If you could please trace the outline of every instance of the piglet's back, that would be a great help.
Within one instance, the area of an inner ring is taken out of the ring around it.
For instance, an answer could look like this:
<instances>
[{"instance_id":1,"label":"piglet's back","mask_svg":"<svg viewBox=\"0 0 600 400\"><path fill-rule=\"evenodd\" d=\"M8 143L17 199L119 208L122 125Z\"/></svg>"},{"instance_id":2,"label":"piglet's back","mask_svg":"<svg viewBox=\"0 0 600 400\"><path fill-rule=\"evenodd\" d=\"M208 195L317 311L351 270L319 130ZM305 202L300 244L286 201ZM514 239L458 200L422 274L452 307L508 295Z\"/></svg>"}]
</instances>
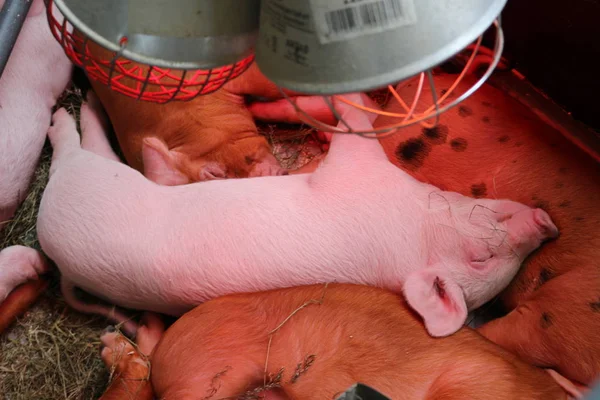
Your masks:
<instances>
[{"instance_id":1,"label":"piglet's back","mask_svg":"<svg viewBox=\"0 0 600 400\"><path fill-rule=\"evenodd\" d=\"M357 381L370 385L393 399L457 399L461 398L486 399L566 399L566 395L545 371L527 365L467 328L447 338L435 339L430 337L417 317L409 310L401 297L385 290L363 286L331 284L309 286L258 293L229 296L208 302L181 317L164 335L153 356L152 382L159 398L192 398L192 394L208 392L214 377L221 373L217 398L240 395L254 387L262 386L270 331L277 329L272 338L267 367L267 376L279 376L280 388L275 391L284 398L321 399L333 398Z\"/></svg>"}]
</instances>

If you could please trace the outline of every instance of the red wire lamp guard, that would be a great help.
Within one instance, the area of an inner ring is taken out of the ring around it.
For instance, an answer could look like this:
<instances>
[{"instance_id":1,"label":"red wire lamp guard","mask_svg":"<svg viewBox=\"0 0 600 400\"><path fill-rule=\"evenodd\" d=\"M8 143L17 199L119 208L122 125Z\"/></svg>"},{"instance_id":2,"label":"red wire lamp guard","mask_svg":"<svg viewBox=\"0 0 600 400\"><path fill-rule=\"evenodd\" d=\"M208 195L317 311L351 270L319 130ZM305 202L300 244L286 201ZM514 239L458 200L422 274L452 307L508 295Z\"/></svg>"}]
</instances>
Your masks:
<instances>
[{"instance_id":1,"label":"red wire lamp guard","mask_svg":"<svg viewBox=\"0 0 600 400\"><path fill-rule=\"evenodd\" d=\"M119 52L113 52L102 48L100 52L91 50L92 47L101 47L83 35L76 32L73 26L62 16L52 0L46 0L48 21L53 35L63 48L66 54L75 65L84 69L89 77L111 87L111 89L132 98L157 103L165 103L176 100L183 101L190 100L200 95L212 93L219 89L229 81L239 76L247 70L254 60L254 53L233 64L205 70L186 70L163 68L145 65L120 57ZM127 43L127 38L123 38L120 44L124 47Z\"/></svg>"}]
</instances>

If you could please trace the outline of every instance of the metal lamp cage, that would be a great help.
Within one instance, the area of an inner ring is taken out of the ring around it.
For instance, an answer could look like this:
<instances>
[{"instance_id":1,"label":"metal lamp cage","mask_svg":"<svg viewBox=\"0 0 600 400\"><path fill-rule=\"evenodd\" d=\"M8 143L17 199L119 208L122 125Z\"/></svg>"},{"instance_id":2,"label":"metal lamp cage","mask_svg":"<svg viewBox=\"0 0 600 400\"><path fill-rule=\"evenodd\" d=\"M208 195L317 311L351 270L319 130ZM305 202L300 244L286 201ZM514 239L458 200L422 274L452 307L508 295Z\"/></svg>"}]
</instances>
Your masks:
<instances>
[{"instance_id":1,"label":"metal lamp cage","mask_svg":"<svg viewBox=\"0 0 600 400\"><path fill-rule=\"evenodd\" d=\"M75 65L84 69L90 78L98 81L108 86L115 91L132 98L158 103L167 103L174 100L185 101L214 92L219 89L229 81L239 76L247 70L254 60L254 52L236 63L215 68L193 70L169 68L164 68L152 65L142 65L122 56L122 51L112 52L110 57L101 57L93 55L90 49L91 45L99 46L86 35L76 35L73 24L63 15L55 4L53 0L45 0L48 22L52 33L63 48L66 54ZM123 37L120 42L121 51L127 47L127 37Z\"/></svg>"},{"instance_id":2,"label":"metal lamp cage","mask_svg":"<svg viewBox=\"0 0 600 400\"><path fill-rule=\"evenodd\" d=\"M367 138L382 138L392 135L402 128L418 124L426 128L433 128L438 124L440 115L457 106L479 89L499 66L507 67L509 62L501 57L504 45L504 37L499 17L493 24L495 31L495 43L493 49L489 49L481 45L483 38L483 34L471 45L464 50L468 55L466 62L461 72L451 86L441 94L436 87L435 78L431 68L418 74L418 83L412 101L405 101L398 92L404 81L386 86L392 101L397 101L405 111L401 113L392 113L358 104L346 98L342 95L322 96L324 102L339 122L339 126L333 126L322 122L316 119L303 110L296 102L294 98L290 97L280 88L281 95L291 103L302 121L308 125L325 132L357 134ZM333 104L333 98L366 112L381 116L392 117L393 122L373 130L363 131L355 129L338 114ZM459 95L456 89L464 78L477 67L487 64L487 69L475 83ZM424 90L430 90L432 100L431 104L425 104L421 97ZM416 111L425 107L425 111ZM434 122L427 122L433 118Z\"/></svg>"}]
</instances>

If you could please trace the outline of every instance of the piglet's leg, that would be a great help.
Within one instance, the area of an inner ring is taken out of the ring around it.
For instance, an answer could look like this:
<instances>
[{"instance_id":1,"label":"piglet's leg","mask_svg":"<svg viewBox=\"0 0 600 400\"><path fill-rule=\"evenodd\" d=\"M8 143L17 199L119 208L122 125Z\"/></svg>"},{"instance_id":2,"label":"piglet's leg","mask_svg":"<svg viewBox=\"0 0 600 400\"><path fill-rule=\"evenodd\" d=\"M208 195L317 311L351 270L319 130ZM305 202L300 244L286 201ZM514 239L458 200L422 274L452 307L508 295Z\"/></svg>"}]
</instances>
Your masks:
<instances>
[{"instance_id":1,"label":"piglet's leg","mask_svg":"<svg viewBox=\"0 0 600 400\"><path fill-rule=\"evenodd\" d=\"M32 305L46 289L50 282L46 279L39 279L37 280L27 282L15 288L0 304L0 333L4 332L14 321L32 306Z\"/></svg>"},{"instance_id":2,"label":"piglet's leg","mask_svg":"<svg viewBox=\"0 0 600 400\"><path fill-rule=\"evenodd\" d=\"M20 246L13 246L3 249L0 254L0 334L9 326L35 302L48 286L48 281L45 279L39 279L39 275L45 273L49 268L47 261L42 254L31 248Z\"/></svg>"},{"instance_id":3,"label":"piglet's leg","mask_svg":"<svg viewBox=\"0 0 600 400\"><path fill-rule=\"evenodd\" d=\"M333 136L329 153L326 158L326 163L351 162L353 163L370 160L387 160L385 153L378 140L373 138L367 138L351 133L335 133ZM339 100L335 100L334 105L342 120L338 123L337 127L344 130L348 130L348 126L354 130L369 131L373 129L372 123L376 116L358 109ZM370 100L365 94L351 94L349 95L344 95L347 99L362 105L369 105Z\"/></svg>"},{"instance_id":4,"label":"piglet's leg","mask_svg":"<svg viewBox=\"0 0 600 400\"><path fill-rule=\"evenodd\" d=\"M87 96L87 102L81 105L81 122L80 122L82 133L81 145L83 149L87 150L112 160L120 162L120 160L113 150L109 142L106 134L109 126L108 120L96 95L90 90Z\"/></svg>"},{"instance_id":5,"label":"piglet's leg","mask_svg":"<svg viewBox=\"0 0 600 400\"><path fill-rule=\"evenodd\" d=\"M286 99L275 100L277 101L265 102L255 102L250 105L249 109L255 118L266 121L273 122L298 123L303 122L301 115L297 112L295 107ZM322 96L297 96L290 99L302 110L310 116L321 122L331 125L335 125L337 120L325 101Z\"/></svg>"},{"instance_id":6,"label":"piglet's leg","mask_svg":"<svg viewBox=\"0 0 600 400\"><path fill-rule=\"evenodd\" d=\"M48 131L48 137L52 145L53 150L52 161L50 171L51 176L56 168L56 164L60 159L76 149L80 149L80 137L77 131L74 119L64 108L60 108L52 115L52 125Z\"/></svg>"},{"instance_id":7,"label":"piglet's leg","mask_svg":"<svg viewBox=\"0 0 600 400\"><path fill-rule=\"evenodd\" d=\"M113 378L106 392L102 395L101 400L119 400L123 399L142 400L153 400L153 391L150 381L150 361L149 356L162 335L165 327L159 317L153 314L148 313L144 316L144 320L137 333L137 347L112 327L107 328L101 337L101 356L105 364L110 371Z\"/></svg>"},{"instance_id":8,"label":"piglet's leg","mask_svg":"<svg viewBox=\"0 0 600 400\"><path fill-rule=\"evenodd\" d=\"M38 275L41 275L49 270L49 264L43 255L39 252L32 248L17 245L6 248L0 252L0 301L2 301L18 286L29 280L34 280L38 279Z\"/></svg>"}]
</instances>

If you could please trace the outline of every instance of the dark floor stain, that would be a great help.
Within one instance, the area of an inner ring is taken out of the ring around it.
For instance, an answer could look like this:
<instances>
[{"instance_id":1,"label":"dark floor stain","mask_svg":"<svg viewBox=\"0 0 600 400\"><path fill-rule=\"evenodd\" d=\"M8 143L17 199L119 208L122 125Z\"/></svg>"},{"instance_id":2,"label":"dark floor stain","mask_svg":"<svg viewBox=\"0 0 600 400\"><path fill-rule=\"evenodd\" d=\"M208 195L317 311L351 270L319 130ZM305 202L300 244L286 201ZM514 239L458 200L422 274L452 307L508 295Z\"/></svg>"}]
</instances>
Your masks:
<instances>
[{"instance_id":1,"label":"dark floor stain","mask_svg":"<svg viewBox=\"0 0 600 400\"><path fill-rule=\"evenodd\" d=\"M468 117L474 114L471 108L463 105L461 105L460 107L459 105L458 112L459 116L464 117Z\"/></svg>"},{"instance_id":2,"label":"dark floor stain","mask_svg":"<svg viewBox=\"0 0 600 400\"><path fill-rule=\"evenodd\" d=\"M536 195L532 195L531 199L534 201L538 200L540 198Z\"/></svg>"},{"instance_id":3,"label":"dark floor stain","mask_svg":"<svg viewBox=\"0 0 600 400\"><path fill-rule=\"evenodd\" d=\"M543 329L547 329L552 326L553 322L553 318L551 314L546 312L544 312L541 314L540 325Z\"/></svg>"},{"instance_id":4,"label":"dark floor stain","mask_svg":"<svg viewBox=\"0 0 600 400\"><path fill-rule=\"evenodd\" d=\"M559 207L561 208L565 208L570 206L571 205L571 201L561 201L563 202L559 203Z\"/></svg>"},{"instance_id":5,"label":"dark floor stain","mask_svg":"<svg viewBox=\"0 0 600 400\"><path fill-rule=\"evenodd\" d=\"M480 198L486 196L487 194L487 187L485 183L480 183L478 184L473 184L471 187L471 192L472 196L476 198Z\"/></svg>"},{"instance_id":6,"label":"dark floor stain","mask_svg":"<svg viewBox=\"0 0 600 400\"><path fill-rule=\"evenodd\" d=\"M597 301L589 303L591 309L595 312L600 312L600 299Z\"/></svg>"},{"instance_id":7,"label":"dark floor stain","mask_svg":"<svg viewBox=\"0 0 600 400\"><path fill-rule=\"evenodd\" d=\"M562 174L563 174L567 173L568 169L566 167L563 167L559 168L558 172Z\"/></svg>"},{"instance_id":8,"label":"dark floor stain","mask_svg":"<svg viewBox=\"0 0 600 400\"><path fill-rule=\"evenodd\" d=\"M503 143L509 142L510 138L508 135L504 135L502 136L498 139L498 142Z\"/></svg>"},{"instance_id":9,"label":"dark floor stain","mask_svg":"<svg viewBox=\"0 0 600 400\"><path fill-rule=\"evenodd\" d=\"M518 141L515 143L515 147L520 147L524 144L522 142Z\"/></svg>"},{"instance_id":10,"label":"dark floor stain","mask_svg":"<svg viewBox=\"0 0 600 400\"><path fill-rule=\"evenodd\" d=\"M424 161L431 150L431 145L427 143L421 138L413 138L401 143L400 143L396 150L396 156L398 160L406 166L413 170L415 170L421 167Z\"/></svg>"},{"instance_id":11,"label":"dark floor stain","mask_svg":"<svg viewBox=\"0 0 600 400\"><path fill-rule=\"evenodd\" d=\"M493 107L493 105L489 102L485 101L484 100L481 104L486 107Z\"/></svg>"},{"instance_id":12,"label":"dark floor stain","mask_svg":"<svg viewBox=\"0 0 600 400\"><path fill-rule=\"evenodd\" d=\"M491 122L490 117L486 116L485 116L483 117L482 118L482 122L488 124Z\"/></svg>"},{"instance_id":13,"label":"dark floor stain","mask_svg":"<svg viewBox=\"0 0 600 400\"><path fill-rule=\"evenodd\" d=\"M573 219L578 222L584 221L585 218L580 216L578 216Z\"/></svg>"},{"instance_id":14,"label":"dark floor stain","mask_svg":"<svg viewBox=\"0 0 600 400\"><path fill-rule=\"evenodd\" d=\"M555 185L556 190L557 189L560 189L564 187L564 183L560 182L557 182Z\"/></svg>"},{"instance_id":15,"label":"dark floor stain","mask_svg":"<svg viewBox=\"0 0 600 400\"><path fill-rule=\"evenodd\" d=\"M448 92L448 89L442 89L440 93L441 93L442 97L444 95Z\"/></svg>"},{"instance_id":16,"label":"dark floor stain","mask_svg":"<svg viewBox=\"0 0 600 400\"><path fill-rule=\"evenodd\" d=\"M466 150L468 146L468 142L466 139L462 138L456 138L451 140L450 145L453 151L462 152Z\"/></svg>"},{"instance_id":17,"label":"dark floor stain","mask_svg":"<svg viewBox=\"0 0 600 400\"><path fill-rule=\"evenodd\" d=\"M432 128L423 128L422 132L424 137L433 144L442 144L446 142L448 136L449 128L445 125L438 125Z\"/></svg>"}]
</instances>

